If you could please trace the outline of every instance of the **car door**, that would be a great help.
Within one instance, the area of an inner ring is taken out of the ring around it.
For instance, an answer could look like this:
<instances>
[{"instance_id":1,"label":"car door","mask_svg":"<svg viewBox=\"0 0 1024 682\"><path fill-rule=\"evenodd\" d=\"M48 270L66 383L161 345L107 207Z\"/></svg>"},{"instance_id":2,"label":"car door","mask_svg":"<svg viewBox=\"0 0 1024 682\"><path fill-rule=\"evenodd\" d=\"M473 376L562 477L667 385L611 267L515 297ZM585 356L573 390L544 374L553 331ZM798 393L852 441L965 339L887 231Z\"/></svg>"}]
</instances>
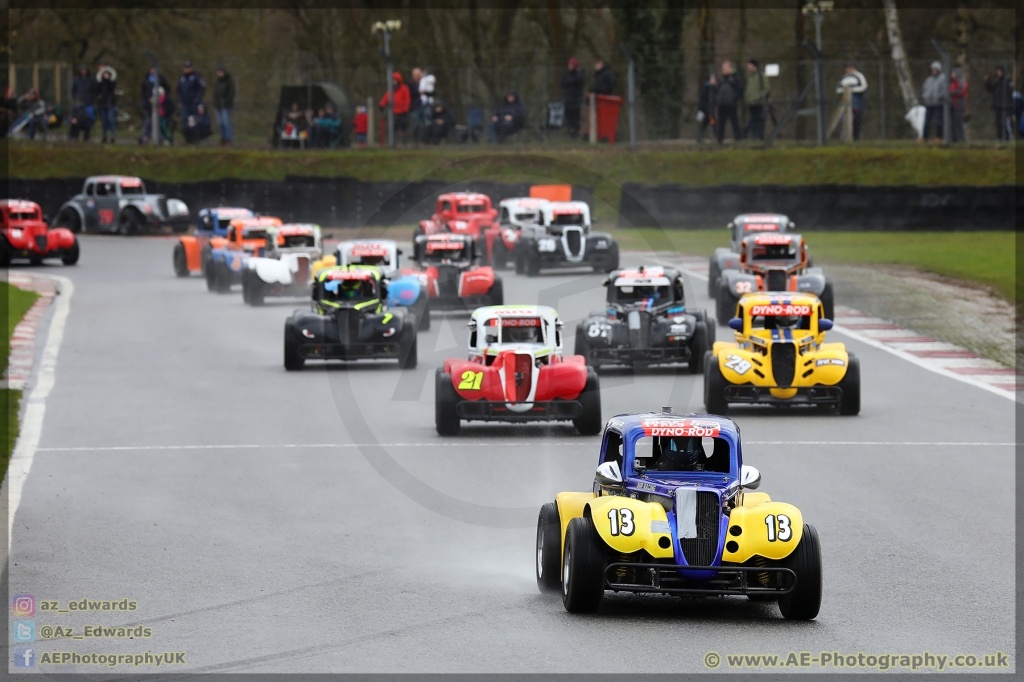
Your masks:
<instances>
[{"instance_id":1,"label":"car door","mask_svg":"<svg viewBox=\"0 0 1024 682\"><path fill-rule=\"evenodd\" d=\"M95 208L97 216L98 230L113 232L117 230L117 223L119 216L119 196L117 183L112 181L97 181L95 185Z\"/></svg>"},{"instance_id":2,"label":"car door","mask_svg":"<svg viewBox=\"0 0 1024 682\"><path fill-rule=\"evenodd\" d=\"M86 184L84 191L85 199L81 206L84 216L84 222L83 229L87 231L97 231L99 223L95 192L96 192L96 182L90 182Z\"/></svg>"}]
</instances>

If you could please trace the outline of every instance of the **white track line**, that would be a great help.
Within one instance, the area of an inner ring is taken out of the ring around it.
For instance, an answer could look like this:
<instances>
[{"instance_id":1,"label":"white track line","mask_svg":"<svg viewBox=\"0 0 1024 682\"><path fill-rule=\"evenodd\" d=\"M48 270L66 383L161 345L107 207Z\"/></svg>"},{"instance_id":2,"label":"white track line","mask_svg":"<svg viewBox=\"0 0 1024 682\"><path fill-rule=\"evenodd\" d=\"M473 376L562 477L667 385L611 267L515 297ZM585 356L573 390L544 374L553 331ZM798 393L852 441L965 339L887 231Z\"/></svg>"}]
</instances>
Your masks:
<instances>
[{"instance_id":1,"label":"white track line","mask_svg":"<svg viewBox=\"0 0 1024 682\"><path fill-rule=\"evenodd\" d=\"M967 375L958 374L917 357L905 351L891 347L862 334L845 328L841 325L835 325L832 330L900 358L922 368L945 377L979 388L1016 402L1017 398L1015 392L1008 391L974 379ZM682 268L688 275L706 282L709 277L690 268L684 264Z\"/></svg>"},{"instance_id":2,"label":"white track line","mask_svg":"<svg viewBox=\"0 0 1024 682\"><path fill-rule=\"evenodd\" d=\"M45 276L58 282L58 292L55 311L50 324L38 371L37 382L26 402L24 416L17 442L11 457L7 473L9 526L8 531L8 557L10 553L14 519L19 506L24 483L31 469L41 436L45 410L45 401L54 385L57 359L66 324L74 288L70 279L60 276Z\"/></svg>"}]
</instances>

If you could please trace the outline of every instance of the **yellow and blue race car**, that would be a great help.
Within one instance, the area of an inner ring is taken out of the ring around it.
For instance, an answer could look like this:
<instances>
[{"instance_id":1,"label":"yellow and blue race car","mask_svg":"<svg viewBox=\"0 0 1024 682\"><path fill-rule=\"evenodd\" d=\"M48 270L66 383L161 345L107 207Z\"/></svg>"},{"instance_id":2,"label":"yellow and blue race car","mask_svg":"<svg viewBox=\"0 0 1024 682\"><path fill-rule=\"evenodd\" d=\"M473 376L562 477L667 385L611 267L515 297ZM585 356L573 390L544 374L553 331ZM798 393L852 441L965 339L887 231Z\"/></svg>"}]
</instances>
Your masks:
<instances>
[{"instance_id":1,"label":"yellow and blue race car","mask_svg":"<svg viewBox=\"0 0 1024 682\"><path fill-rule=\"evenodd\" d=\"M784 619L809 620L818 616L822 594L822 563L818 534L795 506L772 500L767 494L753 491L760 485L760 472L743 464L739 428L729 419L713 415L673 413L668 407L661 413L618 415L606 423L592 492L562 492L539 512L536 547L537 586L545 593L559 592L568 612L593 612L599 609L606 592L657 593L681 596L745 596L753 600L776 601Z\"/></svg>"},{"instance_id":2,"label":"yellow and blue race car","mask_svg":"<svg viewBox=\"0 0 1024 682\"><path fill-rule=\"evenodd\" d=\"M860 379L859 360L841 343L825 343L825 333L833 327L833 321L825 317L822 302L812 294L774 292L744 295L735 306L735 316L727 323L735 332L735 342L716 342L705 360L704 402L707 410L719 414L725 413L730 403L789 405L802 404L828 409L834 406L844 415L857 415L860 410Z\"/></svg>"}]
</instances>

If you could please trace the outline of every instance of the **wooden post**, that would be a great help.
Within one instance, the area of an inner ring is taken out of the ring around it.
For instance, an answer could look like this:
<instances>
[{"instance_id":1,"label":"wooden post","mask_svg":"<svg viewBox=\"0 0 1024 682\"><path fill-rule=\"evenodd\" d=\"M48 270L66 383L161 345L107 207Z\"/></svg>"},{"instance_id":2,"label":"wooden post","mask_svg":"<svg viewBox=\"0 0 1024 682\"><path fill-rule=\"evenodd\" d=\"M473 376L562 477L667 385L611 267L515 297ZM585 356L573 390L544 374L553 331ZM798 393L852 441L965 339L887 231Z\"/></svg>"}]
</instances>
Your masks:
<instances>
[{"instance_id":1,"label":"wooden post","mask_svg":"<svg viewBox=\"0 0 1024 682\"><path fill-rule=\"evenodd\" d=\"M18 95L17 88L16 67L14 63L9 63L9 85L16 98Z\"/></svg>"},{"instance_id":2,"label":"wooden post","mask_svg":"<svg viewBox=\"0 0 1024 682\"><path fill-rule=\"evenodd\" d=\"M597 144L597 129L596 106L596 97L594 93L589 93L589 144Z\"/></svg>"},{"instance_id":3,"label":"wooden post","mask_svg":"<svg viewBox=\"0 0 1024 682\"><path fill-rule=\"evenodd\" d=\"M39 67L38 63L33 63L32 71L32 75L33 87L37 94L39 93Z\"/></svg>"},{"instance_id":4,"label":"wooden post","mask_svg":"<svg viewBox=\"0 0 1024 682\"><path fill-rule=\"evenodd\" d=\"M367 147L372 147L375 143L375 137L376 125L375 127L376 112L374 106L373 98L368 97L366 101L367 115Z\"/></svg>"},{"instance_id":5,"label":"wooden post","mask_svg":"<svg viewBox=\"0 0 1024 682\"><path fill-rule=\"evenodd\" d=\"M54 64L54 90L55 88L54 104L59 105L61 102L61 82L60 78L61 66L60 64Z\"/></svg>"}]
</instances>

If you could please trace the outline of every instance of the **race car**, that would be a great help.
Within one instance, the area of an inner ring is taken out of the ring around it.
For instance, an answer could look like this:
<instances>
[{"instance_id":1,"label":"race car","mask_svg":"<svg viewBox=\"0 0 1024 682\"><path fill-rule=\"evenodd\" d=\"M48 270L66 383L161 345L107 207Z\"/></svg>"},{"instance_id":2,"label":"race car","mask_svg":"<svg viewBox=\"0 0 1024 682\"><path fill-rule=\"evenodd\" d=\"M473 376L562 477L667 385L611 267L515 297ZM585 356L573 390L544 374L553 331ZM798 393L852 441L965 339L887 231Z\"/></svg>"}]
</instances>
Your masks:
<instances>
[{"instance_id":1,"label":"race car","mask_svg":"<svg viewBox=\"0 0 1024 682\"><path fill-rule=\"evenodd\" d=\"M724 414L731 403L764 403L776 405L816 405L827 410L836 405L841 415L857 415L860 410L860 383L859 360L841 343L825 343L825 334L833 325L820 300L811 294L781 292L744 295L740 300L735 315L727 324L735 331L735 342L716 342L705 358L704 403L709 412Z\"/></svg>"},{"instance_id":2,"label":"race car","mask_svg":"<svg viewBox=\"0 0 1024 682\"><path fill-rule=\"evenodd\" d=\"M176 232L184 232L190 223L189 209L183 201L154 194L147 194L142 180L137 177L111 175L90 177L85 180L82 192L63 204L58 212L57 225L68 229L72 232L106 232L128 235L136 234L144 228L154 229L169 225Z\"/></svg>"},{"instance_id":3,"label":"race car","mask_svg":"<svg viewBox=\"0 0 1024 682\"><path fill-rule=\"evenodd\" d=\"M43 219L41 207L35 202L3 198L0 202L0 267L7 267L13 259L26 259L33 265L38 265L48 258L60 258L65 265L73 265L78 261L80 253L79 244L75 235L66 228L49 228Z\"/></svg>"},{"instance_id":4,"label":"race car","mask_svg":"<svg viewBox=\"0 0 1024 682\"><path fill-rule=\"evenodd\" d=\"M337 265L349 265L353 264L374 265L381 268L387 281L388 301L389 306L401 306L409 308L415 313L420 330L430 330L430 310L426 273L409 268L401 268L400 263L401 251L394 240L378 239L360 239L341 242L333 255L327 255L314 264L314 276L320 269Z\"/></svg>"},{"instance_id":5,"label":"race car","mask_svg":"<svg viewBox=\"0 0 1024 682\"><path fill-rule=\"evenodd\" d=\"M453 435L460 430L461 420L514 422L571 421L582 435L599 434L602 424L598 375L578 356L562 356L562 323L554 309L546 306L491 306L475 309L469 323L469 355L467 360L449 358L435 373L435 426L439 435Z\"/></svg>"},{"instance_id":6,"label":"race car","mask_svg":"<svg viewBox=\"0 0 1024 682\"><path fill-rule=\"evenodd\" d=\"M665 407L662 413L622 414L607 421L592 491L561 493L540 509L536 539L536 578L541 592L560 594L565 610L574 613L598 612L606 591L673 595L682 597L741 596L760 601L775 601L784 619L809 620L818 616L822 595L822 560L817 530L805 522L800 509L759 492L760 472L743 463L739 428L728 418L702 414L678 414Z\"/></svg>"},{"instance_id":7,"label":"race car","mask_svg":"<svg viewBox=\"0 0 1024 682\"><path fill-rule=\"evenodd\" d=\"M581 201L547 202L540 207L541 221L537 224L523 226L513 252L516 273L537 276L542 268L574 267L591 267L597 272L609 272L619 267L619 246L609 233L592 232L589 206Z\"/></svg>"},{"instance_id":8,"label":"race car","mask_svg":"<svg viewBox=\"0 0 1024 682\"><path fill-rule=\"evenodd\" d=\"M575 353L586 358L587 364L598 368L604 365L621 365L637 367L661 364L687 363L689 372L694 374L703 370L704 355L714 342L716 324L713 318L708 318L704 310L686 308L682 275L678 270L656 266L641 266L636 269L614 270L605 282L607 289L607 310L588 315L576 328Z\"/></svg>"},{"instance_id":9,"label":"race car","mask_svg":"<svg viewBox=\"0 0 1024 682\"><path fill-rule=\"evenodd\" d=\"M254 255L260 255L266 246L269 228L281 226L282 222L279 218L270 216L262 216L247 218L235 218L230 221L226 240L219 246L211 245L209 259L204 269L208 290L217 293L228 293L234 284L240 284L247 260Z\"/></svg>"},{"instance_id":10,"label":"race car","mask_svg":"<svg viewBox=\"0 0 1024 682\"><path fill-rule=\"evenodd\" d=\"M792 233L782 234L768 232L745 237L740 244L738 269L724 269L719 276L716 300L716 313L719 320L727 320L731 318L737 302L743 294L753 292L796 292L811 293L820 298L825 310L825 317L833 320L834 310L833 285L820 268L811 267L805 241L801 235Z\"/></svg>"},{"instance_id":11,"label":"race car","mask_svg":"<svg viewBox=\"0 0 1024 682\"><path fill-rule=\"evenodd\" d=\"M445 310L471 310L479 306L504 304L503 283L490 266L477 266L476 243L469 235L445 233L426 236L420 235L415 238L414 249L421 256L420 264L426 279L426 285L431 308Z\"/></svg>"},{"instance_id":12,"label":"race car","mask_svg":"<svg viewBox=\"0 0 1024 682\"><path fill-rule=\"evenodd\" d=\"M718 280L723 270L738 268L740 244L746 236L766 232L783 233L795 229L795 225L785 214L759 214L753 213L737 215L726 227L730 232L730 246L717 248L709 261L708 295L711 299L716 297L718 288Z\"/></svg>"},{"instance_id":13,"label":"race car","mask_svg":"<svg viewBox=\"0 0 1024 682\"><path fill-rule=\"evenodd\" d=\"M312 312L296 311L286 320L284 334L284 367L290 371L301 370L306 360L334 360L351 361L373 359L396 359L402 369L415 368L417 363L417 335L415 314L403 307L391 308L386 306L386 283L380 269L372 266L352 265L327 268L318 274L312 289Z\"/></svg>"},{"instance_id":14,"label":"race car","mask_svg":"<svg viewBox=\"0 0 1024 682\"><path fill-rule=\"evenodd\" d=\"M489 250L489 261L494 269L505 269L508 265L524 226L542 223L541 208L548 203L548 199L529 197L505 198L499 202L498 215L497 237L487 243Z\"/></svg>"},{"instance_id":15,"label":"race car","mask_svg":"<svg viewBox=\"0 0 1024 682\"><path fill-rule=\"evenodd\" d=\"M438 197L434 213L431 218L420 222L413 232L414 260L421 261L424 254L417 251L418 237L448 233L469 235L476 244L476 253L483 263L487 263L490 252L489 244L498 236L497 213L487 195L473 192L453 192L442 194Z\"/></svg>"},{"instance_id":16,"label":"race car","mask_svg":"<svg viewBox=\"0 0 1024 682\"><path fill-rule=\"evenodd\" d=\"M257 254L245 260L242 272L243 303L254 306L262 305L266 296L309 296L312 280L311 265L323 255L320 226L313 224L286 224L279 226L270 226L266 228L267 235L264 248L255 250Z\"/></svg>"},{"instance_id":17,"label":"race car","mask_svg":"<svg viewBox=\"0 0 1024 682\"><path fill-rule=\"evenodd\" d=\"M198 213L196 230L190 235L181 236L176 243L172 255L172 261L175 273L179 277L186 277L195 272L205 273L205 269L210 257L210 250L214 247L220 247L226 242L230 220L237 218L254 218L253 212L246 208L228 207L217 208L204 208Z\"/></svg>"}]
</instances>

